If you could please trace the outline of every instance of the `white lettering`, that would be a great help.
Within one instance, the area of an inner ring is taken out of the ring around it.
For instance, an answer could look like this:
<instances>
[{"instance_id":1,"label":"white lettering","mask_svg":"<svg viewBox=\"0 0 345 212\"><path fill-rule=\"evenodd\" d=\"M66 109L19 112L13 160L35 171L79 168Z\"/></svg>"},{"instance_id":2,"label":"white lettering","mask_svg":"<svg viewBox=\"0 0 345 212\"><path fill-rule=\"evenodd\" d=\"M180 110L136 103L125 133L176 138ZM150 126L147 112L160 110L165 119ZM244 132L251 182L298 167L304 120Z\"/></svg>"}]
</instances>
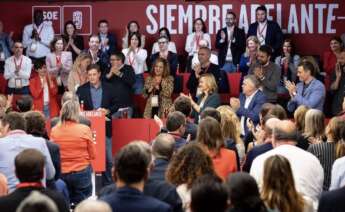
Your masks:
<instances>
[{"instance_id":1,"label":"white lettering","mask_svg":"<svg viewBox=\"0 0 345 212\"><path fill-rule=\"evenodd\" d=\"M311 4L310 3L309 8L307 12L306 6L305 4L301 4L301 32L302 34L306 33L306 25L307 25L309 32L309 33L313 33L313 5Z\"/></svg>"},{"instance_id":2,"label":"white lettering","mask_svg":"<svg viewBox=\"0 0 345 212\"><path fill-rule=\"evenodd\" d=\"M209 19L208 17L209 23L208 27L209 29L209 33L212 34L216 32L217 32L218 29L220 29L220 10L218 6L216 5L210 5L209 8Z\"/></svg>"},{"instance_id":3,"label":"white lettering","mask_svg":"<svg viewBox=\"0 0 345 212\"><path fill-rule=\"evenodd\" d=\"M273 10L274 8L274 4L265 4L265 6L267 9L267 19L269 20L273 20L273 16L270 14L270 10Z\"/></svg>"},{"instance_id":4,"label":"white lettering","mask_svg":"<svg viewBox=\"0 0 345 212\"><path fill-rule=\"evenodd\" d=\"M150 21L151 25L146 25L146 29L147 33L151 34L155 34L158 30L158 24L156 20L153 15L153 13L158 13L158 10L156 6L154 5L148 5L147 9L146 10L146 15L149 20L149 23Z\"/></svg>"},{"instance_id":5,"label":"white lettering","mask_svg":"<svg viewBox=\"0 0 345 212\"><path fill-rule=\"evenodd\" d=\"M172 28L172 22L176 21L175 20L175 18L172 14L172 11L177 9L177 6L175 5L167 5L167 27L169 30L171 34L176 34L177 32L177 30Z\"/></svg>"},{"instance_id":6,"label":"white lettering","mask_svg":"<svg viewBox=\"0 0 345 212\"><path fill-rule=\"evenodd\" d=\"M188 22L188 29L187 31L192 29L193 16L192 15L192 5L188 5L187 8L186 13L183 6L184 5L179 5L178 9L179 15L178 14L179 19L178 30L180 34L183 34L183 27L184 23Z\"/></svg>"},{"instance_id":7,"label":"white lettering","mask_svg":"<svg viewBox=\"0 0 345 212\"><path fill-rule=\"evenodd\" d=\"M225 27L226 25L225 20L227 12L232 10L233 7L232 4L223 4L222 9L222 27Z\"/></svg>"},{"instance_id":8,"label":"white lettering","mask_svg":"<svg viewBox=\"0 0 345 212\"><path fill-rule=\"evenodd\" d=\"M239 27L244 29L246 33L248 30L248 28L249 26L247 12L246 5L242 4L240 8L239 26Z\"/></svg>"},{"instance_id":9,"label":"white lettering","mask_svg":"<svg viewBox=\"0 0 345 212\"><path fill-rule=\"evenodd\" d=\"M296 6L295 4L291 4L290 8L290 12L288 24L288 28L287 29L288 33L299 33L298 19L297 17Z\"/></svg>"},{"instance_id":10,"label":"white lettering","mask_svg":"<svg viewBox=\"0 0 345 212\"><path fill-rule=\"evenodd\" d=\"M326 33L331 33L329 34L334 33L332 34L336 33L336 29L333 29L332 26L332 22L335 21L335 17L333 13L334 9L335 9L339 8L339 4L329 4L327 18L326 29Z\"/></svg>"},{"instance_id":11,"label":"white lettering","mask_svg":"<svg viewBox=\"0 0 345 212\"><path fill-rule=\"evenodd\" d=\"M164 27L165 25L165 19L166 21L165 16L165 5L161 4L160 7L160 11L159 15L160 19L159 22L160 20L160 28Z\"/></svg>"},{"instance_id":12,"label":"white lettering","mask_svg":"<svg viewBox=\"0 0 345 212\"><path fill-rule=\"evenodd\" d=\"M318 11L318 32L319 34L323 33L323 10L328 7L327 6L326 4L316 4L315 7Z\"/></svg>"}]
</instances>

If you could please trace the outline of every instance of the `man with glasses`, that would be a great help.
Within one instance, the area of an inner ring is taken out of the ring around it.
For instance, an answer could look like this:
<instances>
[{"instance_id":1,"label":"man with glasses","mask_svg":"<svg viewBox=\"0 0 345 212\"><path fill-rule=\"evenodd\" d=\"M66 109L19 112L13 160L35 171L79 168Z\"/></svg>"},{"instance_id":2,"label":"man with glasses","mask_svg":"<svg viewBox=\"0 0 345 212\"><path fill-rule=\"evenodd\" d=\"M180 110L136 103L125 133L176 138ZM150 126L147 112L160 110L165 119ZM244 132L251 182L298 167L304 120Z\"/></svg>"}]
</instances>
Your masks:
<instances>
[{"instance_id":1,"label":"man with glasses","mask_svg":"<svg viewBox=\"0 0 345 212\"><path fill-rule=\"evenodd\" d=\"M9 94L28 94L30 93L29 88L29 80L31 72L32 67L32 63L30 58L23 55L23 44L18 41L14 43L14 46L12 50L14 54L14 55L6 59L5 63L5 67L4 76L7 81L8 79L8 83L7 92Z\"/></svg>"},{"instance_id":2,"label":"man with glasses","mask_svg":"<svg viewBox=\"0 0 345 212\"><path fill-rule=\"evenodd\" d=\"M229 10L226 15L225 21L226 27L221 29L217 32L216 41L216 47L219 51L218 56L219 65L221 69L227 72L232 72L236 71L241 56L245 50L245 35L244 30L239 28L235 25L236 23L236 14Z\"/></svg>"}]
</instances>

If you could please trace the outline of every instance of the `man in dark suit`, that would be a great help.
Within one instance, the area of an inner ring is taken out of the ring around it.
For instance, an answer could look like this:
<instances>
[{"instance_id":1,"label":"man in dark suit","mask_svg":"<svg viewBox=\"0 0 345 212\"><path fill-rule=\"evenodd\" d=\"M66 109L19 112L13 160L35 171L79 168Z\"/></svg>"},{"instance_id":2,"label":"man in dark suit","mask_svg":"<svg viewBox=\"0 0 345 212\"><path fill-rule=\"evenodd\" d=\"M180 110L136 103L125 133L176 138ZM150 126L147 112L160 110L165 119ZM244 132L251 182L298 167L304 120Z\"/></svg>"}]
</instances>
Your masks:
<instances>
[{"instance_id":1,"label":"man in dark suit","mask_svg":"<svg viewBox=\"0 0 345 212\"><path fill-rule=\"evenodd\" d=\"M215 45L218 50L218 59L219 65L221 69L227 72L232 72L236 71L241 56L245 50L246 43L245 40L245 35L244 30L239 28L235 26L236 20L236 15L233 11L228 11L226 15L225 21L226 23L226 27L221 29L217 32L216 41L216 45Z\"/></svg>"},{"instance_id":2,"label":"man in dark suit","mask_svg":"<svg viewBox=\"0 0 345 212\"><path fill-rule=\"evenodd\" d=\"M99 20L98 25L100 43L101 47L101 51L106 52L108 55L109 56L116 51L116 39L114 34L110 33L109 32L109 22L105 19L101 19L103 20Z\"/></svg>"},{"instance_id":3,"label":"man in dark suit","mask_svg":"<svg viewBox=\"0 0 345 212\"><path fill-rule=\"evenodd\" d=\"M15 171L16 175L20 182L17 187L13 192L6 196L0 197L0 211L15 212L17 208L24 199L29 196L32 191L37 191L51 198L57 207L60 212L68 212L69 208L65 201L63 197L60 193L47 189L42 185L41 181L44 175L44 171L45 157L41 152L35 149L25 149L15 157Z\"/></svg>"},{"instance_id":4,"label":"man in dark suit","mask_svg":"<svg viewBox=\"0 0 345 212\"><path fill-rule=\"evenodd\" d=\"M111 173L112 161L112 139L111 141L112 132L111 115L118 111L119 107L119 98L113 90L112 85L106 82L100 80L101 75L101 71L98 65L92 64L87 67L88 82L78 87L76 94L77 94L82 105L84 110L96 110L104 112L106 116L106 170L102 176L102 184L107 185L112 183Z\"/></svg>"},{"instance_id":5,"label":"man in dark suit","mask_svg":"<svg viewBox=\"0 0 345 212\"><path fill-rule=\"evenodd\" d=\"M241 133L244 137L247 134L248 130L247 126L247 122L252 122L256 126L259 122L259 115L262 105L266 102L266 98L263 92L259 88L260 84L256 77L252 75L247 75L244 79L242 86L243 91L240 95L239 99L235 98L230 98L230 105L234 110L240 119L241 123Z\"/></svg>"},{"instance_id":6,"label":"man in dark suit","mask_svg":"<svg viewBox=\"0 0 345 212\"><path fill-rule=\"evenodd\" d=\"M166 126L168 133L169 134L173 136L175 141L175 148L176 150L182 147L187 144L187 142L183 137L183 136L185 132L186 118L184 114L178 111L176 111L169 113L169 114L166 121Z\"/></svg>"},{"instance_id":7,"label":"man in dark suit","mask_svg":"<svg viewBox=\"0 0 345 212\"><path fill-rule=\"evenodd\" d=\"M345 211L345 203L344 199L345 193L345 187L342 187L342 188L334 190L327 192L322 193L319 203L318 210L318 212L341 212Z\"/></svg>"},{"instance_id":8,"label":"man in dark suit","mask_svg":"<svg viewBox=\"0 0 345 212\"><path fill-rule=\"evenodd\" d=\"M261 4L256 10L256 19L257 21L251 24L250 25L248 30L247 37L252 36L257 36L261 45L268 45L272 47L273 49L273 55L272 60L278 55L283 43L283 34L281 29L277 22L273 21L267 20L267 10L265 6Z\"/></svg>"},{"instance_id":9,"label":"man in dark suit","mask_svg":"<svg viewBox=\"0 0 345 212\"><path fill-rule=\"evenodd\" d=\"M116 156L114 162L114 171L113 175L115 179L117 190L108 195L100 198L102 200L108 203L111 207L113 211L122 212L136 212L134 211L149 212L157 211L163 212L172 211L171 206L157 199L147 196L143 193L145 181L149 176L149 172L151 163L151 159L150 148L145 146L146 143L138 142L132 142L121 149Z\"/></svg>"}]
</instances>

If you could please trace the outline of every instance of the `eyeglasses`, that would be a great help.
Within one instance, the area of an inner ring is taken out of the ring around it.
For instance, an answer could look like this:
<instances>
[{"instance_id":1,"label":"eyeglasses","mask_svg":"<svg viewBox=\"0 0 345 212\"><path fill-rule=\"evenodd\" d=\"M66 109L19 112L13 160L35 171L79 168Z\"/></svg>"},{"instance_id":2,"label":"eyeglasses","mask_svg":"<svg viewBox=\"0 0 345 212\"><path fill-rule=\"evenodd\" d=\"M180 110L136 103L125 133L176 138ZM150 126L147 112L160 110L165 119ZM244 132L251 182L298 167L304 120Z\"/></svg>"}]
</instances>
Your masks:
<instances>
[{"instance_id":1,"label":"eyeglasses","mask_svg":"<svg viewBox=\"0 0 345 212\"><path fill-rule=\"evenodd\" d=\"M160 41L162 42L158 42L158 44L166 44L168 42L166 41Z\"/></svg>"},{"instance_id":2,"label":"eyeglasses","mask_svg":"<svg viewBox=\"0 0 345 212\"><path fill-rule=\"evenodd\" d=\"M15 46L15 48L16 48L19 49L17 48L23 49L23 46Z\"/></svg>"}]
</instances>

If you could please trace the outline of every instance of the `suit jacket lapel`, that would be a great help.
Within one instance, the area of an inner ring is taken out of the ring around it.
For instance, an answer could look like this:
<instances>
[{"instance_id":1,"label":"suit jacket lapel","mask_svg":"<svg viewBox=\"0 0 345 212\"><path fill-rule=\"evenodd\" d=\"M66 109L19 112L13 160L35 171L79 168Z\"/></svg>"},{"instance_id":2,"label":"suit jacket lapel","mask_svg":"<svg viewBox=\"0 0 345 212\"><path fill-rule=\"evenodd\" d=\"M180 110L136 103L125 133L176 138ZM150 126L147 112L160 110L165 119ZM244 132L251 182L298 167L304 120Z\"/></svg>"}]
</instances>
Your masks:
<instances>
[{"instance_id":1,"label":"suit jacket lapel","mask_svg":"<svg viewBox=\"0 0 345 212\"><path fill-rule=\"evenodd\" d=\"M88 81L88 88L86 90L87 101L88 101L90 106L91 106L92 109L94 109L94 108L91 95L91 85Z\"/></svg>"}]
</instances>

